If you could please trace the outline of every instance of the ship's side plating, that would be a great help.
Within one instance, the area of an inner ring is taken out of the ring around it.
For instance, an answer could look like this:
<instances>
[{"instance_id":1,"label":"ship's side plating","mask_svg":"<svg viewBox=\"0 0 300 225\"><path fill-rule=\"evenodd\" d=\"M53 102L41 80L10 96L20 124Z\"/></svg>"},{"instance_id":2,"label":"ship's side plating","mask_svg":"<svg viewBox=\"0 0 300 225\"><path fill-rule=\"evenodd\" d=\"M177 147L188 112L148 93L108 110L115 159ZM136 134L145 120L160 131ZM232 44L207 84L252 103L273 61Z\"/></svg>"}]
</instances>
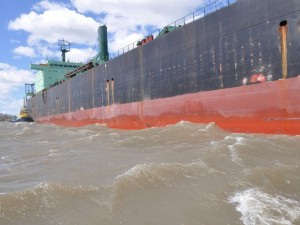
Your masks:
<instances>
[{"instance_id":1,"label":"ship's side plating","mask_svg":"<svg viewBox=\"0 0 300 225\"><path fill-rule=\"evenodd\" d=\"M240 0L235 3L182 27L88 71L29 99L27 103L31 116L37 121L69 125L81 125L98 122L121 128L139 128L163 125L184 120L195 122L215 122L226 129L248 132L285 133L300 134L300 67L299 63L300 45L300 2L296 0Z\"/></svg>"}]
</instances>

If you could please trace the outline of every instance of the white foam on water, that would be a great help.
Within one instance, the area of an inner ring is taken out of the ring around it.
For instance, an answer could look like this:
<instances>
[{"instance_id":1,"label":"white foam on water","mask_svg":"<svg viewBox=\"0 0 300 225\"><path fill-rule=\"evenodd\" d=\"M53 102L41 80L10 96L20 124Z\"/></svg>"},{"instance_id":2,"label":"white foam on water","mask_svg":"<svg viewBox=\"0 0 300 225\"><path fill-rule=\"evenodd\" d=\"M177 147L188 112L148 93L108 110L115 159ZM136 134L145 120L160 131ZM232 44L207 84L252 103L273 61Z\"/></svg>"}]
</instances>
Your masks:
<instances>
[{"instance_id":1,"label":"white foam on water","mask_svg":"<svg viewBox=\"0 0 300 225\"><path fill-rule=\"evenodd\" d=\"M213 122L211 122L206 125L206 130L216 129L217 127L217 125Z\"/></svg>"},{"instance_id":2,"label":"white foam on water","mask_svg":"<svg viewBox=\"0 0 300 225\"><path fill-rule=\"evenodd\" d=\"M176 127L188 126L190 123L191 125L191 123L187 121L182 120L175 124ZM169 125L172 126L174 125Z\"/></svg>"},{"instance_id":3,"label":"white foam on water","mask_svg":"<svg viewBox=\"0 0 300 225\"><path fill-rule=\"evenodd\" d=\"M244 167L244 164L242 159L240 158L239 153L240 148L238 147L245 145L245 138L238 136L234 135L229 135L224 138L224 140L220 141L214 141L216 140L211 141L210 145L217 146L222 145L228 149L230 154L231 161L240 166Z\"/></svg>"},{"instance_id":4,"label":"white foam on water","mask_svg":"<svg viewBox=\"0 0 300 225\"><path fill-rule=\"evenodd\" d=\"M276 224L279 225L292 225L300 221L300 204L299 200L289 198L276 194L273 195L266 193L254 188L239 192L229 198L229 203L236 205L236 210L242 214L240 220L246 225L255 225L259 224L270 225Z\"/></svg>"},{"instance_id":5,"label":"white foam on water","mask_svg":"<svg viewBox=\"0 0 300 225\"><path fill-rule=\"evenodd\" d=\"M8 172L13 173L13 170L11 168L15 163L14 161L7 156L2 156L0 160L0 170L4 169L5 170L10 171Z\"/></svg>"},{"instance_id":6,"label":"white foam on water","mask_svg":"<svg viewBox=\"0 0 300 225\"><path fill-rule=\"evenodd\" d=\"M31 128L25 127L20 131L15 133L17 134L15 135L21 135L25 133L26 131L30 129Z\"/></svg>"},{"instance_id":7,"label":"white foam on water","mask_svg":"<svg viewBox=\"0 0 300 225\"><path fill-rule=\"evenodd\" d=\"M51 157L59 155L61 154L59 154L57 149L50 149L49 152L49 157Z\"/></svg>"}]
</instances>

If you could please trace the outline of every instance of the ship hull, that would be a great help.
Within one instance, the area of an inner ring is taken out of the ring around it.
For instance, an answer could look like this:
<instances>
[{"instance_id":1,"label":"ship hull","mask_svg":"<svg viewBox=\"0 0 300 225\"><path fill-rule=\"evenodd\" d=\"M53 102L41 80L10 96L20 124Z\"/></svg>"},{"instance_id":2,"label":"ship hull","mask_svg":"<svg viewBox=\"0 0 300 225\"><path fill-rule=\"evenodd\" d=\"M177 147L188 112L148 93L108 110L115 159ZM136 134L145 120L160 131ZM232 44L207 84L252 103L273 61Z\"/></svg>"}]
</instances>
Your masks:
<instances>
[{"instance_id":1,"label":"ship hull","mask_svg":"<svg viewBox=\"0 0 300 225\"><path fill-rule=\"evenodd\" d=\"M223 129L234 132L257 133L282 134L289 134L293 135L300 134L300 97L299 93L300 81L300 76L295 78L273 82L269 82L234 88L189 94L167 98L154 100L149 100L125 104L115 104L110 106L78 111L50 116L37 118L36 122L49 123L66 126L81 126L98 123L106 125L113 128L128 129L141 129L151 127L157 127L177 123L181 121L189 121L195 123L207 123L214 122Z\"/></svg>"},{"instance_id":2,"label":"ship hull","mask_svg":"<svg viewBox=\"0 0 300 225\"><path fill-rule=\"evenodd\" d=\"M296 0L238 0L237 2L185 25L167 34L67 80L62 83L34 96L27 101L27 107L32 118L38 122L70 126L79 126L97 123L104 124L112 128L135 129L163 126L181 121L188 121L198 123L207 123L214 122L223 129L235 132L268 133L300 135L300 63L300 2Z\"/></svg>"}]
</instances>

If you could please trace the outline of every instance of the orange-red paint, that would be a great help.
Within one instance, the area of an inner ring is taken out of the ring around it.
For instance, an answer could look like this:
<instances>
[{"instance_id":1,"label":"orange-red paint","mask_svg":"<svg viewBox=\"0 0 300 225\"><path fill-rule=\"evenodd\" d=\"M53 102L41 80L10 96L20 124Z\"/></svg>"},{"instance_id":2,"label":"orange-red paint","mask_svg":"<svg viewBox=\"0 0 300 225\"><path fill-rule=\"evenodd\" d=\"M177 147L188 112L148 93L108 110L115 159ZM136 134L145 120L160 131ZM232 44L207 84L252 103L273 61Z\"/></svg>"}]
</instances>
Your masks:
<instances>
[{"instance_id":1,"label":"orange-red paint","mask_svg":"<svg viewBox=\"0 0 300 225\"><path fill-rule=\"evenodd\" d=\"M109 106L79 111L47 117L35 118L36 122L51 123L66 126L81 126L98 123L106 125L113 128L124 129L141 129L151 127L158 127L176 123L180 121L188 121L196 123L205 123L214 122L223 129L234 132L258 133L300 135L300 76L297 77L284 80L273 81L233 88L202 92L160 99L150 100L125 104L114 104Z\"/></svg>"}]
</instances>

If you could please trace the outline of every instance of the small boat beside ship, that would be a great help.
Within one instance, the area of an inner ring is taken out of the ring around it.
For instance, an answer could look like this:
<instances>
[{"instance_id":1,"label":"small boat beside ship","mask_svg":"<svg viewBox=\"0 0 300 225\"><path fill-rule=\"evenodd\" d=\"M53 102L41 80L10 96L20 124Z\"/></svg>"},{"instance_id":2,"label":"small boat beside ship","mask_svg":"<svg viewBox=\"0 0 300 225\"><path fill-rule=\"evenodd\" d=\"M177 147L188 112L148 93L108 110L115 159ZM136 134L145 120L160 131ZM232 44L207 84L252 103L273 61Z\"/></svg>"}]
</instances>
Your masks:
<instances>
[{"instance_id":1,"label":"small boat beside ship","mask_svg":"<svg viewBox=\"0 0 300 225\"><path fill-rule=\"evenodd\" d=\"M11 121L12 122L34 122L34 121L30 115L26 107L26 103L25 105L26 102L24 98L24 102L23 107L20 108L19 114L16 118Z\"/></svg>"},{"instance_id":2,"label":"small boat beside ship","mask_svg":"<svg viewBox=\"0 0 300 225\"><path fill-rule=\"evenodd\" d=\"M14 120L11 122L34 122L34 121L29 114L27 109L24 105L20 110L18 117Z\"/></svg>"}]
</instances>

